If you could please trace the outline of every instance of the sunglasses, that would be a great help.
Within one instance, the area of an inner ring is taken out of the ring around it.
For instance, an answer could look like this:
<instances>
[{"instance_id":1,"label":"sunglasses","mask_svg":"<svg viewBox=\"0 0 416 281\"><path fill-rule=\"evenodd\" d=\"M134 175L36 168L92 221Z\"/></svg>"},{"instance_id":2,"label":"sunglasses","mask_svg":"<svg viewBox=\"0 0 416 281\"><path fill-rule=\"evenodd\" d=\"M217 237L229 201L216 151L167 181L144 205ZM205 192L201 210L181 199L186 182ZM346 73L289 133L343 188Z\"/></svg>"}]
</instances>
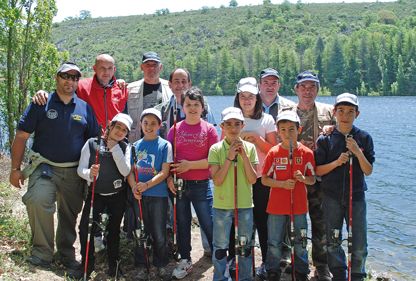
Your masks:
<instances>
[{"instance_id":1,"label":"sunglasses","mask_svg":"<svg viewBox=\"0 0 416 281\"><path fill-rule=\"evenodd\" d=\"M78 74L73 75L65 72L60 72L59 74L58 72L58 76L64 80L71 80L75 82L79 81L80 77Z\"/></svg>"}]
</instances>

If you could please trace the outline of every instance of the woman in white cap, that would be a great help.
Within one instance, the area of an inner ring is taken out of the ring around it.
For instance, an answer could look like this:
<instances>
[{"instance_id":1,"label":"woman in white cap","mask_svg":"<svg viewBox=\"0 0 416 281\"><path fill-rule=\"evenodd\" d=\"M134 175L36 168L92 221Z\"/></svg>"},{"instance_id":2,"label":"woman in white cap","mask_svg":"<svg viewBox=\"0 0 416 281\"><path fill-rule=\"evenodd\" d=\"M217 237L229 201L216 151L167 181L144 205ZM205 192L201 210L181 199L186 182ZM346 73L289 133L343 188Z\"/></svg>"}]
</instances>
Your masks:
<instances>
[{"instance_id":1,"label":"woman in white cap","mask_svg":"<svg viewBox=\"0 0 416 281\"><path fill-rule=\"evenodd\" d=\"M119 259L119 243L120 225L124 214L126 201L126 189L127 185L126 178L129 174L131 169L131 147L125 141L127 135L131 129L132 121L129 115L122 113L118 113L112 120L103 137L89 139L85 144L81 152L81 156L78 169L78 175L87 181L89 188L82 214L79 229L81 248L82 262L83 268L88 260L88 267L87 273L90 274L94 269L94 239L90 240L88 259L86 256L86 246L89 233L94 233L100 224L100 215L106 211L109 216L109 220L106 229L107 235L108 275L113 277L122 273L118 265ZM94 187L93 218L92 228L89 230L89 216L91 204L92 190L93 185ZM98 161L96 161L96 154L98 150Z\"/></svg>"}]
</instances>

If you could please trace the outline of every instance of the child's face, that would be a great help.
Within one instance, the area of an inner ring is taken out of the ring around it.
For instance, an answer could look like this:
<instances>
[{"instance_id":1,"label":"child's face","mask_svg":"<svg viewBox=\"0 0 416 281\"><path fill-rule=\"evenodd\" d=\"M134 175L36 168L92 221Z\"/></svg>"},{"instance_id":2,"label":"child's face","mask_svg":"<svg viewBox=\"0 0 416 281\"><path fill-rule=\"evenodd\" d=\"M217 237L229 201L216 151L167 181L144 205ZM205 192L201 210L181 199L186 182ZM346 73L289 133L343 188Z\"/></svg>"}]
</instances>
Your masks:
<instances>
[{"instance_id":1,"label":"child's face","mask_svg":"<svg viewBox=\"0 0 416 281\"><path fill-rule=\"evenodd\" d=\"M352 126L353 123L355 119L359 114L359 111L357 111L356 107L352 105L339 105L334 108L334 114L336 118L337 122L340 126Z\"/></svg>"},{"instance_id":2,"label":"child's face","mask_svg":"<svg viewBox=\"0 0 416 281\"><path fill-rule=\"evenodd\" d=\"M128 132L128 128L122 123L117 121L110 130L109 133L109 138L114 140L117 141L122 141L126 136Z\"/></svg>"},{"instance_id":3,"label":"child's face","mask_svg":"<svg viewBox=\"0 0 416 281\"><path fill-rule=\"evenodd\" d=\"M282 141L282 144L288 146L290 142L295 143L297 140L298 134L300 133L301 129L300 127L298 128L296 123L295 122L283 120L284 121L280 121L277 125L278 129L278 133Z\"/></svg>"},{"instance_id":4,"label":"child's face","mask_svg":"<svg viewBox=\"0 0 416 281\"><path fill-rule=\"evenodd\" d=\"M220 126L222 130L224 136L229 139L235 139L239 137L240 133L244 126L244 123L240 120L232 118L223 122Z\"/></svg>"},{"instance_id":5,"label":"child's face","mask_svg":"<svg viewBox=\"0 0 416 281\"><path fill-rule=\"evenodd\" d=\"M244 114L245 113L252 113L254 110L256 103L256 95L253 94L249 92L242 92L238 94L239 103Z\"/></svg>"},{"instance_id":6,"label":"child's face","mask_svg":"<svg viewBox=\"0 0 416 281\"><path fill-rule=\"evenodd\" d=\"M192 100L188 98L190 97L186 97L183 104L183 109L186 116L186 118L197 119L198 119L201 117L203 110L203 106L199 100Z\"/></svg>"},{"instance_id":7,"label":"child's face","mask_svg":"<svg viewBox=\"0 0 416 281\"><path fill-rule=\"evenodd\" d=\"M151 114L146 114L148 115L143 116L141 123L142 130L146 138L147 137L156 137L157 135L157 133L161 125L159 122L159 120L155 115Z\"/></svg>"}]
</instances>

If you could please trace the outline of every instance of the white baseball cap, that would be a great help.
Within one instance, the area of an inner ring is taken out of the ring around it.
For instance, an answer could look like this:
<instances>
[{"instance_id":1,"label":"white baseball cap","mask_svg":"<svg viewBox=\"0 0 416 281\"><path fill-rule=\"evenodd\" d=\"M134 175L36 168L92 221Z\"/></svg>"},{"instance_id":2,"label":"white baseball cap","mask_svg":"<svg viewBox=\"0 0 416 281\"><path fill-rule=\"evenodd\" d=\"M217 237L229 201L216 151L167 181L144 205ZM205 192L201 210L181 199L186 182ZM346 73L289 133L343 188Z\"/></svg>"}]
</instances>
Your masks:
<instances>
[{"instance_id":1,"label":"white baseball cap","mask_svg":"<svg viewBox=\"0 0 416 281\"><path fill-rule=\"evenodd\" d=\"M112 122L119 122L123 124L127 127L128 131L131 131L131 127L133 122L131 117L128 115L124 113L117 113L119 114L115 115L111 121Z\"/></svg>"}]
</instances>

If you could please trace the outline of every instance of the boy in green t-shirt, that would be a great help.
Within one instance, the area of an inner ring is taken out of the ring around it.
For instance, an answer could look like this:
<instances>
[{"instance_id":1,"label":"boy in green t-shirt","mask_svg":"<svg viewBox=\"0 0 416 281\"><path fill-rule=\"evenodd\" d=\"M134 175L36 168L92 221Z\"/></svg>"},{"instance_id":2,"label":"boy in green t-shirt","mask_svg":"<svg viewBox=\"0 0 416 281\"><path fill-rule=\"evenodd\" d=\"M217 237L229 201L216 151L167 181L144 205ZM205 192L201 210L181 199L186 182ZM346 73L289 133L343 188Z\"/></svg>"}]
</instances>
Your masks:
<instances>
[{"instance_id":1,"label":"boy in green t-shirt","mask_svg":"<svg viewBox=\"0 0 416 281\"><path fill-rule=\"evenodd\" d=\"M236 240L241 250L236 253L242 255L239 257L239 271L238 269L239 280L251 280L251 270L252 266L251 251L251 241L253 225L252 200L252 185L257 181L256 170L256 166L258 163L257 153L254 145L241 139L239 134L244 126L244 118L240 108L228 107L221 114L222 119L221 128L225 137L223 140L213 145L210 149L208 159L211 174L214 184L213 217L213 254L212 259L214 266L214 275L213 280L225 280L227 261L227 253L229 242L230 230L235 217L237 217L238 237Z\"/></svg>"}]
</instances>

